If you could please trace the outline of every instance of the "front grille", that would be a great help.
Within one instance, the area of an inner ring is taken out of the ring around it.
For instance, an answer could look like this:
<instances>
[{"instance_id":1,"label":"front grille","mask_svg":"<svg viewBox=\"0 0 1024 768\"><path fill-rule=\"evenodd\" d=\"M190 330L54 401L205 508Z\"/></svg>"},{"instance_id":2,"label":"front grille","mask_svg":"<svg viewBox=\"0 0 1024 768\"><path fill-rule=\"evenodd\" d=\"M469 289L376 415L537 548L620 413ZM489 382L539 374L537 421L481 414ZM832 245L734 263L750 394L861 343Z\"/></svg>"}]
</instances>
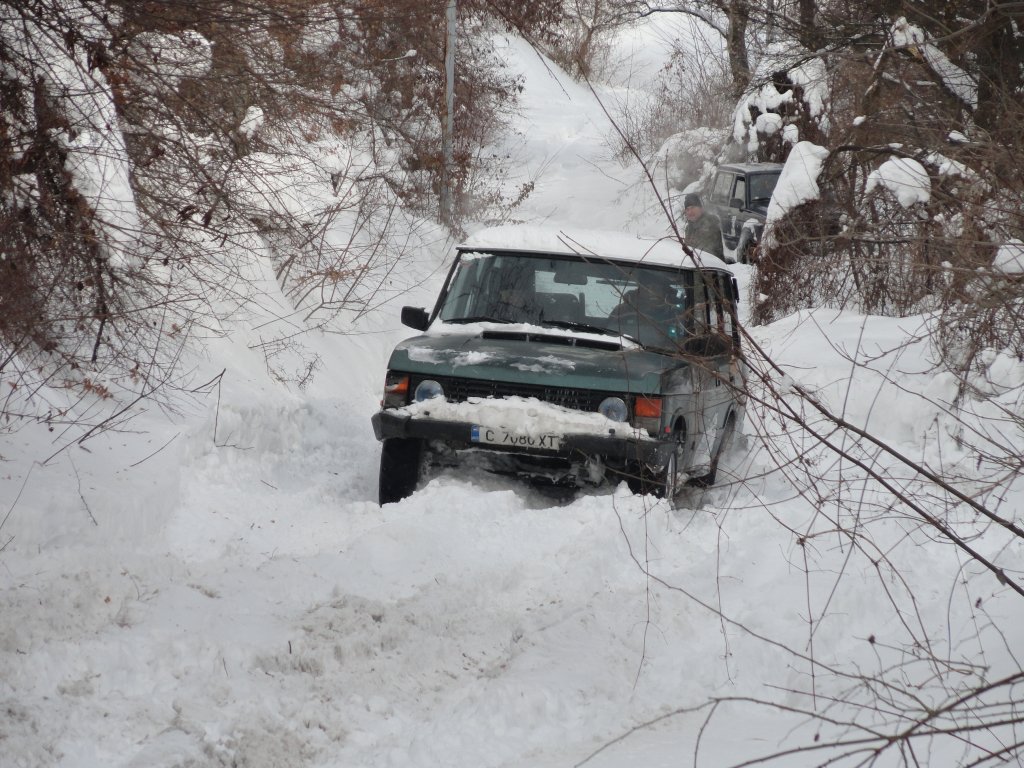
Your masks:
<instances>
[{"instance_id":1,"label":"front grille","mask_svg":"<svg viewBox=\"0 0 1024 768\"><path fill-rule=\"evenodd\" d=\"M612 393L607 392L572 388L447 377L421 377L414 376L411 382L410 391L414 391L418 383L425 378L432 378L441 384L448 400L454 402L465 402L469 397L496 398L512 396L529 397L575 410L591 412L596 412L600 402Z\"/></svg>"}]
</instances>

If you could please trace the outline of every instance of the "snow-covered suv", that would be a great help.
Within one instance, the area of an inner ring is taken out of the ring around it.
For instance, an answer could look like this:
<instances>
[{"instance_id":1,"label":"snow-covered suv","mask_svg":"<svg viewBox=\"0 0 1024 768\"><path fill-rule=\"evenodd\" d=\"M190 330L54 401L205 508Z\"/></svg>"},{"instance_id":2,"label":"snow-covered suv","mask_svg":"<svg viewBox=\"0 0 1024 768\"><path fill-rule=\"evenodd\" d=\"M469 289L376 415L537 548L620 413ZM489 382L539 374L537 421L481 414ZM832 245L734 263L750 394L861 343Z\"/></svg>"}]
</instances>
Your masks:
<instances>
[{"instance_id":1,"label":"snow-covered suv","mask_svg":"<svg viewBox=\"0 0 1024 768\"><path fill-rule=\"evenodd\" d=\"M719 217L725 247L735 254L735 260L748 264L753 249L760 241L764 226L769 203L783 166L781 163L735 163L720 165L709 191L705 196L705 208Z\"/></svg>"},{"instance_id":2,"label":"snow-covered suv","mask_svg":"<svg viewBox=\"0 0 1024 768\"><path fill-rule=\"evenodd\" d=\"M380 503L395 502L413 493L428 466L475 465L545 483L577 487L611 478L627 480L633 489L673 497L687 484L707 485L714 482L720 456L742 423L745 402L737 320L735 280L722 261L708 256L699 266L689 259L678 242L638 238L618 233L572 233L509 226L484 231L460 247L433 311L404 306L402 323L424 332L397 345L389 360L381 409L371 418L376 436L382 443L379 484Z\"/></svg>"}]
</instances>

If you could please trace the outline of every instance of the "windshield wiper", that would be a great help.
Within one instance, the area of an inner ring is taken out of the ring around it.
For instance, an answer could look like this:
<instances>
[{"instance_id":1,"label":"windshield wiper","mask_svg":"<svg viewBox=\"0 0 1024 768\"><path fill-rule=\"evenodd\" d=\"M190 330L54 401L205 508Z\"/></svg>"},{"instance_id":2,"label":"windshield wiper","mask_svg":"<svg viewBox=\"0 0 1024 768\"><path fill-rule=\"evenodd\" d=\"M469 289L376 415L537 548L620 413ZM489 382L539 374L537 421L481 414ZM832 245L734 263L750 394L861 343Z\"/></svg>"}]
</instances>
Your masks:
<instances>
[{"instance_id":1,"label":"windshield wiper","mask_svg":"<svg viewBox=\"0 0 1024 768\"><path fill-rule=\"evenodd\" d=\"M539 323L545 326L549 326L592 333L622 337L640 346L645 346L638 339L625 333L600 326L572 321L558 320L544 320Z\"/></svg>"},{"instance_id":2,"label":"windshield wiper","mask_svg":"<svg viewBox=\"0 0 1024 768\"><path fill-rule=\"evenodd\" d=\"M491 316L482 315L480 316L474 316L458 318L453 318L442 320L446 323L459 324L466 324L480 322L491 322L496 323L509 324L517 322L509 319L493 317Z\"/></svg>"}]
</instances>

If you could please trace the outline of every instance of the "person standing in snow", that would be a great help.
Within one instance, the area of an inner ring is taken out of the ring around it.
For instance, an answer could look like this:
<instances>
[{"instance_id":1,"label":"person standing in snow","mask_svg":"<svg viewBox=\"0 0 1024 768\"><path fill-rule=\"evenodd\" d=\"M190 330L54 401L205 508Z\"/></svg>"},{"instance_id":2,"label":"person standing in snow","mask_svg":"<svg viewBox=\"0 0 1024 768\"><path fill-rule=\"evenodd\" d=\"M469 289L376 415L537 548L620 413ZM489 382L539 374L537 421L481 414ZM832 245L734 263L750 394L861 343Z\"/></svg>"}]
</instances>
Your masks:
<instances>
[{"instance_id":1,"label":"person standing in snow","mask_svg":"<svg viewBox=\"0 0 1024 768\"><path fill-rule=\"evenodd\" d=\"M686 193L683 199L683 214L686 221L683 235L687 245L710 253L720 258L724 258L720 222L716 215L704 210L702 201L699 195L695 193Z\"/></svg>"}]
</instances>

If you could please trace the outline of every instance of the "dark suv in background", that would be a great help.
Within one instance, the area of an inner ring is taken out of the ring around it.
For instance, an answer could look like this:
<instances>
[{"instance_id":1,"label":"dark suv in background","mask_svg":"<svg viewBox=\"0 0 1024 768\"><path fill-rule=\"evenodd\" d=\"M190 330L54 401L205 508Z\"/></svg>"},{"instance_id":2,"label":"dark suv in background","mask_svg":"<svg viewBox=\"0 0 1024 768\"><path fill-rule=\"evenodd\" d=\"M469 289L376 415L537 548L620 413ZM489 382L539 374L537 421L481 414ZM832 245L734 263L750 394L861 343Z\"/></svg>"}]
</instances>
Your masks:
<instances>
[{"instance_id":1,"label":"dark suv in background","mask_svg":"<svg viewBox=\"0 0 1024 768\"><path fill-rule=\"evenodd\" d=\"M720 165L709 191L704 196L705 208L719 217L725 246L734 252L736 261L748 263L753 249L760 241L764 226L769 203L783 166L781 163L735 163Z\"/></svg>"}]
</instances>

